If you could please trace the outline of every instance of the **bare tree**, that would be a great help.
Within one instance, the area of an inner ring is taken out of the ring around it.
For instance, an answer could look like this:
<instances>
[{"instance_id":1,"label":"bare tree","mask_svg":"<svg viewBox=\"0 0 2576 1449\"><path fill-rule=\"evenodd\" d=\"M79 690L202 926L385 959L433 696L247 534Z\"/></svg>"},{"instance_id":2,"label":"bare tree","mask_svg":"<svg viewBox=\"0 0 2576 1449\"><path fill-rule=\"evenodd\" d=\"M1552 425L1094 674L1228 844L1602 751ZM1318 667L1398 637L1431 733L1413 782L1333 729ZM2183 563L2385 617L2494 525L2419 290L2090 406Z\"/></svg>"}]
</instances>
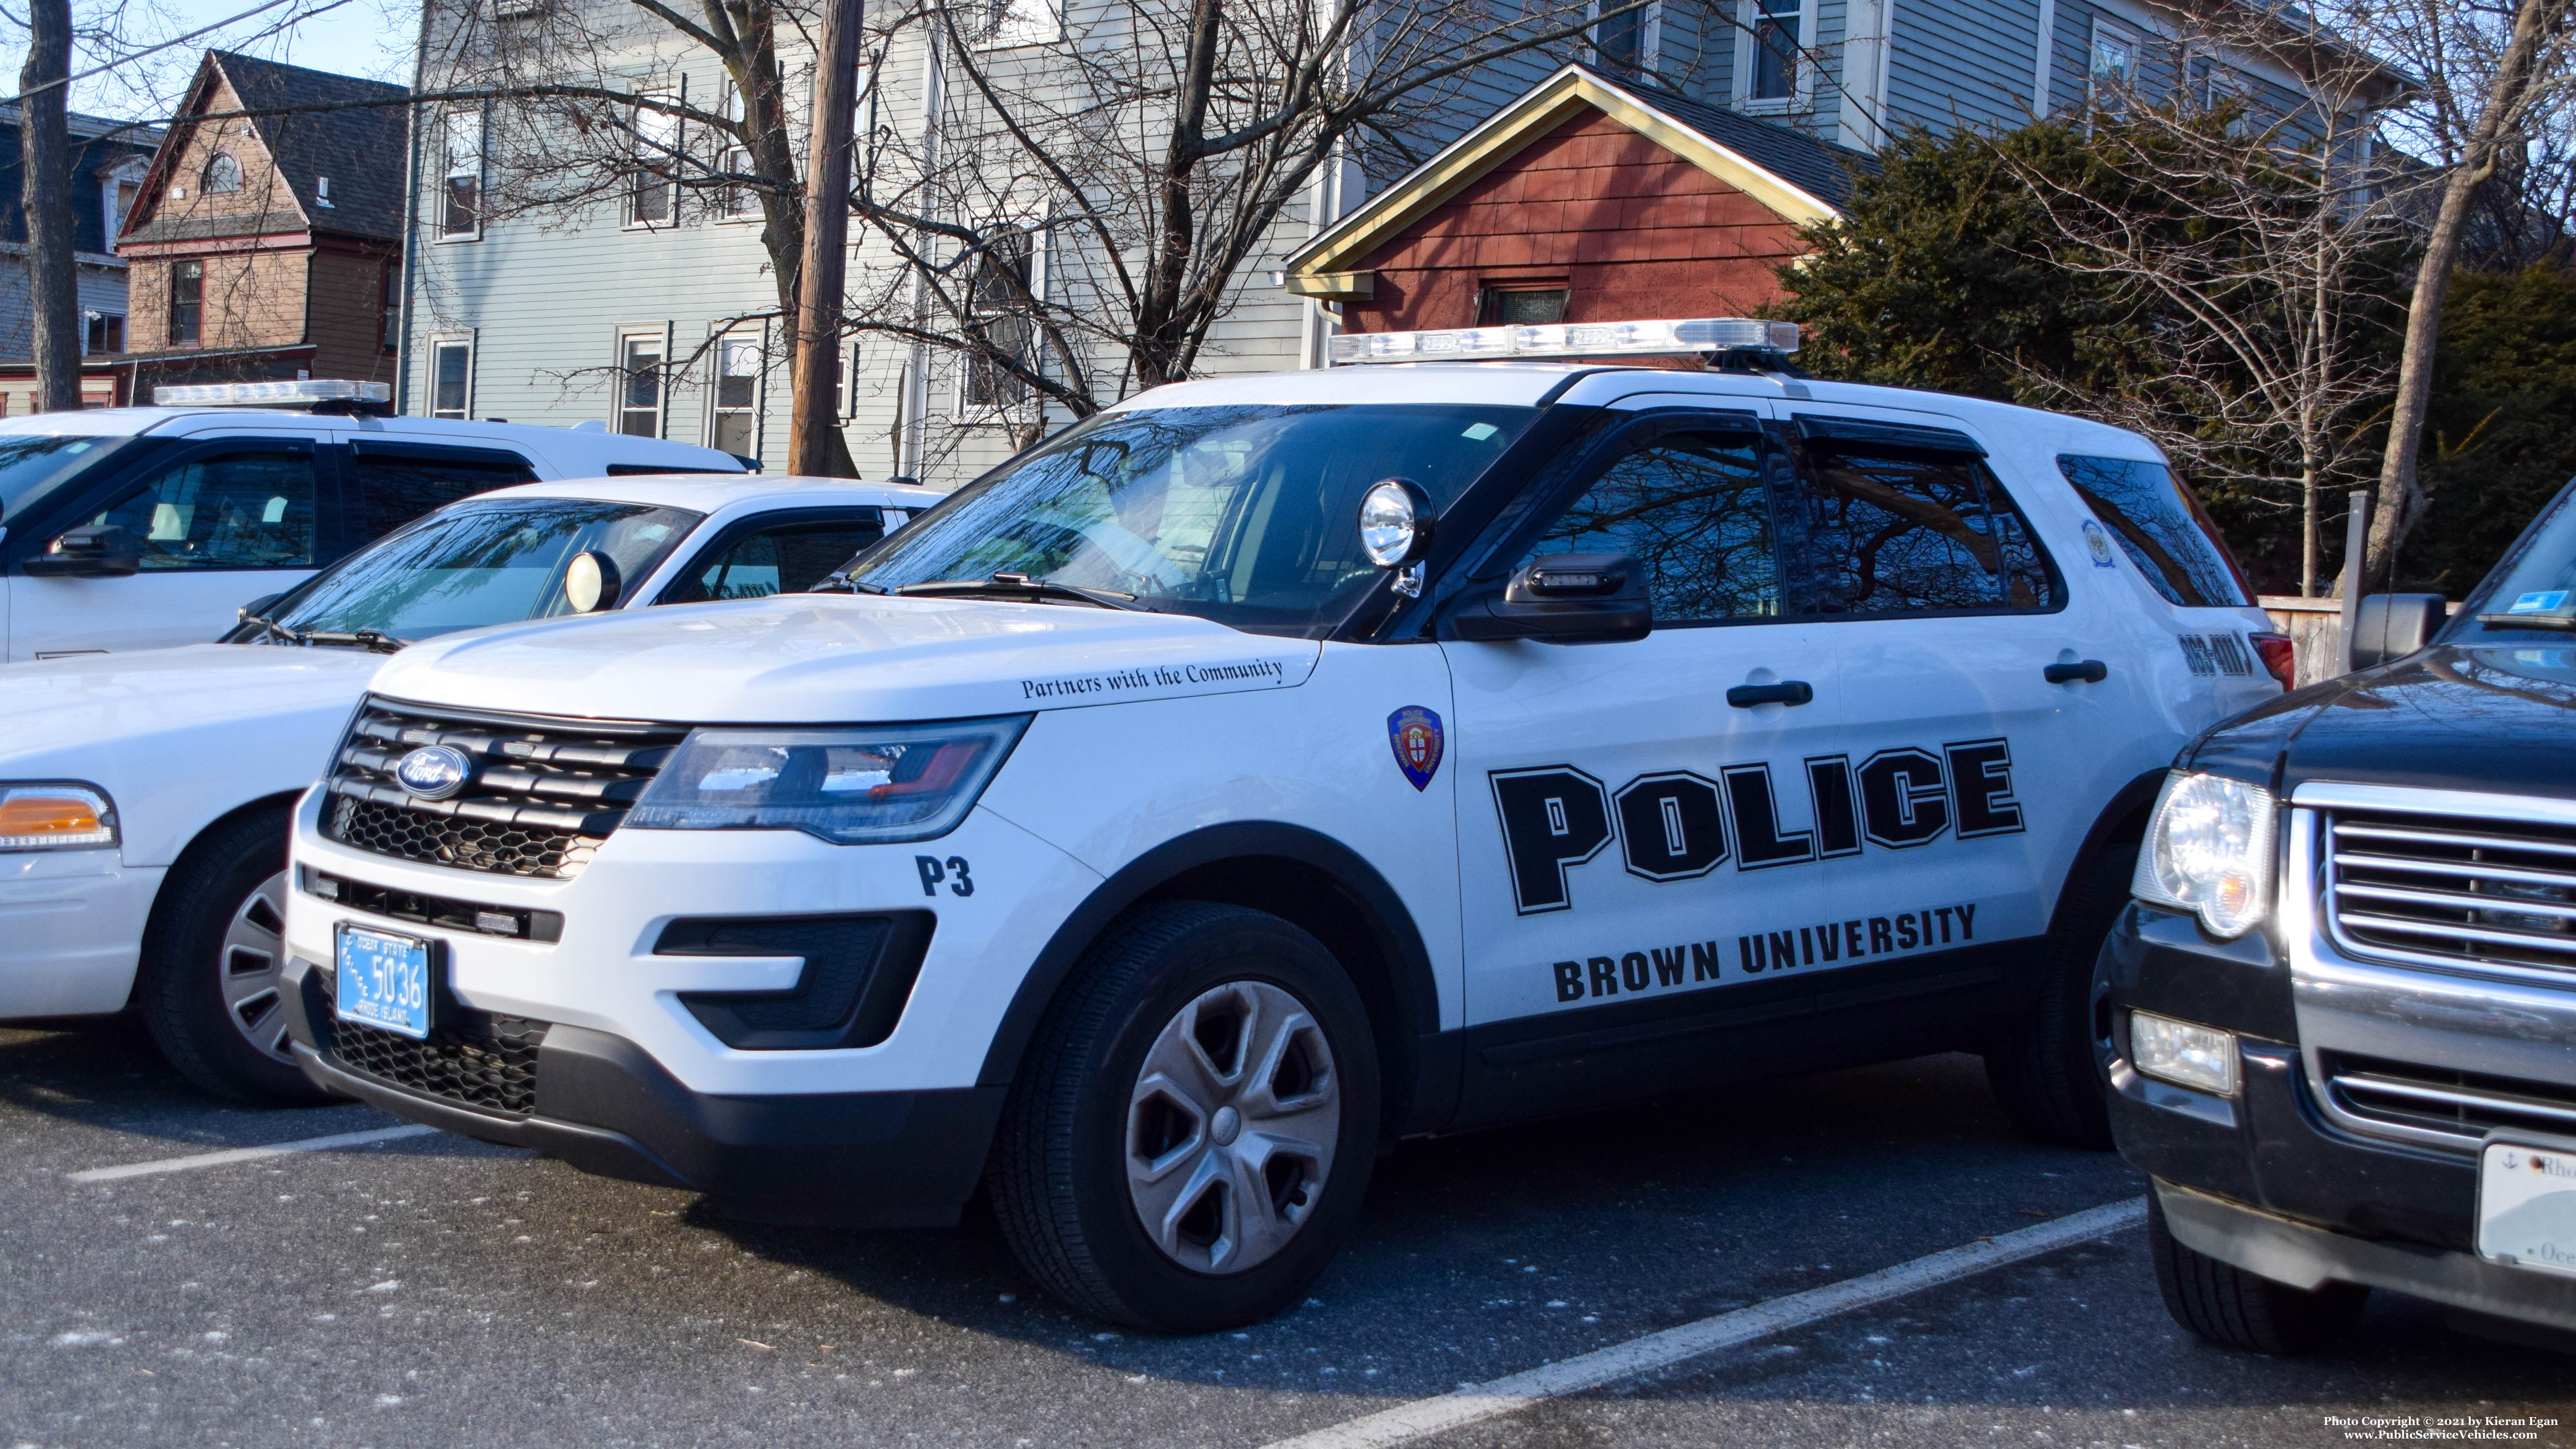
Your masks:
<instances>
[{"instance_id":1,"label":"bare tree","mask_svg":"<svg viewBox=\"0 0 2576 1449\"><path fill-rule=\"evenodd\" d=\"M2443 308L2451 276L2472 233L2473 208L2481 193L2543 136L2554 144L2576 91L2576 0L2344 0L2336 17L2350 32L2420 78L2409 104L2385 118L2395 140L2427 167L2425 189L2432 196L2405 327L2403 357L2382 459L2367 551L2368 572L2384 578L2399 547L2431 502L2417 473Z\"/></svg>"},{"instance_id":2,"label":"bare tree","mask_svg":"<svg viewBox=\"0 0 2576 1449\"><path fill-rule=\"evenodd\" d=\"M2072 273L2106 279L2143 320L2132 341L2150 363L2146 385L2115 399L2075 399L2149 434L2200 480L2239 487L2259 501L2299 511L2301 593L2315 595L2322 584L2321 515L2333 491L2366 478L2396 367L2387 296L2407 235L2389 192L2390 169L2378 148L2374 118L2397 84L2379 61L2295 14L2250 11L2205 13L2195 31L2175 39L2131 84L2101 97L2092 148L2099 168L2084 177L2036 167L2001 148L2054 227L2050 257ZM2286 72L2300 83L2296 90L2264 80Z\"/></svg>"}]
</instances>

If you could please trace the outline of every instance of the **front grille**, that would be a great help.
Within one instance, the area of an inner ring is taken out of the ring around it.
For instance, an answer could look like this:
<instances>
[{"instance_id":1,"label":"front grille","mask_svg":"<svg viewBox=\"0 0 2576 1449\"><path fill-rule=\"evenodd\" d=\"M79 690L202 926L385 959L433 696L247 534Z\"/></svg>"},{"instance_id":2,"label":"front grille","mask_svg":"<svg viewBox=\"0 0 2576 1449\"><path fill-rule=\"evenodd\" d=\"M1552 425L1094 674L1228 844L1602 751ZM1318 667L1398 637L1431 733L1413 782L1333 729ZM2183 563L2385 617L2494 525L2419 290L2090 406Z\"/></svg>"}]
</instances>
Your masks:
<instances>
[{"instance_id":1,"label":"front grille","mask_svg":"<svg viewBox=\"0 0 2576 1449\"><path fill-rule=\"evenodd\" d=\"M452 1007L424 1042L326 1014L316 1023L324 1051L344 1068L408 1090L487 1111L523 1117L533 1110L538 1056L549 1023ZM334 996L335 980L329 972L318 973L326 999Z\"/></svg>"},{"instance_id":2,"label":"front grille","mask_svg":"<svg viewBox=\"0 0 2576 1449\"><path fill-rule=\"evenodd\" d=\"M2361 952L2564 975L2576 981L2576 826L2379 811L2336 810L2323 814L2328 919L2343 942Z\"/></svg>"},{"instance_id":3,"label":"front grille","mask_svg":"<svg viewBox=\"0 0 2576 1449\"><path fill-rule=\"evenodd\" d=\"M356 848L404 860L504 874L564 878L576 875L622 819L687 732L675 726L437 710L370 700L343 741L327 784L326 834ZM465 788L452 798L432 801L413 795L394 779L394 766L411 749L445 744L466 753L476 766Z\"/></svg>"},{"instance_id":4,"label":"front grille","mask_svg":"<svg viewBox=\"0 0 2576 1449\"><path fill-rule=\"evenodd\" d=\"M2346 1113L2372 1122L2446 1134L2470 1146L2496 1128L2564 1134L2576 1133L2576 1088L2340 1053L2325 1053L2321 1063L2334 1104Z\"/></svg>"}]
</instances>

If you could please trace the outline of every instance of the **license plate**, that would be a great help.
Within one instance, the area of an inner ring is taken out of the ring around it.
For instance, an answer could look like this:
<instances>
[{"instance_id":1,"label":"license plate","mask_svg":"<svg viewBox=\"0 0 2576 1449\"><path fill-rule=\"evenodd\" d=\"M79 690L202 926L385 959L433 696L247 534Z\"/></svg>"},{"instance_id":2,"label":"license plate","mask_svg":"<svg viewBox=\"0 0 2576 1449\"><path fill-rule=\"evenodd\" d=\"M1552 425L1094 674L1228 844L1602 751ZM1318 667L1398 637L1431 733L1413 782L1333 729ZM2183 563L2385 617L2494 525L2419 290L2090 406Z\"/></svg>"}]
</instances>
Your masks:
<instances>
[{"instance_id":1,"label":"license plate","mask_svg":"<svg viewBox=\"0 0 2576 1449\"><path fill-rule=\"evenodd\" d=\"M2495 1140L2484 1145L2480 1161L2477 1245L2481 1257L2518 1267L2576 1277L2576 1151Z\"/></svg>"},{"instance_id":2,"label":"license plate","mask_svg":"<svg viewBox=\"0 0 2576 1449\"><path fill-rule=\"evenodd\" d=\"M431 944L425 940L346 925L339 928L336 949L336 1017L424 1041L431 1028Z\"/></svg>"}]
</instances>

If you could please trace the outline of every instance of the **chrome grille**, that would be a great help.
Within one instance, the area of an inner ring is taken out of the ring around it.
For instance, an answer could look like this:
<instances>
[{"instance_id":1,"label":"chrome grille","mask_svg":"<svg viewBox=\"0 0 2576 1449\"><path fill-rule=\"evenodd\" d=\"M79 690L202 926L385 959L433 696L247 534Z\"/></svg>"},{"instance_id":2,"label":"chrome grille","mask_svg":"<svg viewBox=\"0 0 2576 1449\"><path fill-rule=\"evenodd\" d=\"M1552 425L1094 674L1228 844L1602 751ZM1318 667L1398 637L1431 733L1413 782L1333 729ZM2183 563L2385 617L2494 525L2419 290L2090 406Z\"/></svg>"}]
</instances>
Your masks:
<instances>
[{"instance_id":1,"label":"chrome grille","mask_svg":"<svg viewBox=\"0 0 2576 1449\"><path fill-rule=\"evenodd\" d=\"M686 728L654 724L447 711L370 699L343 741L327 784L324 833L356 848L409 861L505 874L565 878L576 875L628 811L686 733ZM429 744L445 744L472 756L476 768L465 790L446 800L424 800L403 789L392 772L404 753Z\"/></svg>"},{"instance_id":2,"label":"chrome grille","mask_svg":"<svg viewBox=\"0 0 2576 1449\"><path fill-rule=\"evenodd\" d=\"M2322 1054L2321 1065L2335 1106L2352 1116L2381 1125L2444 1134L2471 1146L2496 1128L2564 1134L2576 1133L2576 1088L2332 1052Z\"/></svg>"},{"instance_id":3,"label":"chrome grille","mask_svg":"<svg viewBox=\"0 0 2576 1449\"><path fill-rule=\"evenodd\" d=\"M2576 825L2338 808L2323 814L2328 921L2342 942L2359 953L2505 970L2519 976L2561 976L2576 982Z\"/></svg>"}]
</instances>

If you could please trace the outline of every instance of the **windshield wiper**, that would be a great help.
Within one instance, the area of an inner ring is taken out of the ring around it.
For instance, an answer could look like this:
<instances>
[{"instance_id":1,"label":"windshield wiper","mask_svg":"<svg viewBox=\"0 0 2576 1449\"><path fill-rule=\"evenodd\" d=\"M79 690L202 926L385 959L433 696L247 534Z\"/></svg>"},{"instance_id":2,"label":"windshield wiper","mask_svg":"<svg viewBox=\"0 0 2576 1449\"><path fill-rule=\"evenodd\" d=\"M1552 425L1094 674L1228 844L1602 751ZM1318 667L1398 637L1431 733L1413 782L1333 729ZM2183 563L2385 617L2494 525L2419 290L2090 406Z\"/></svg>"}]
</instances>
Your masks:
<instances>
[{"instance_id":1,"label":"windshield wiper","mask_svg":"<svg viewBox=\"0 0 2576 1449\"><path fill-rule=\"evenodd\" d=\"M926 582L903 585L892 591L899 597L966 597L998 595L1009 598L1041 599L1052 598L1087 603L1097 607L1131 611L1153 611L1137 603L1135 594L1092 589L1035 579L1023 573L1000 572L983 581L963 580Z\"/></svg>"},{"instance_id":2,"label":"windshield wiper","mask_svg":"<svg viewBox=\"0 0 2576 1449\"><path fill-rule=\"evenodd\" d=\"M304 643L297 631L282 625L270 617L243 612L240 617L240 623L259 626L267 636L292 644Z\"/></svg>"},{"instance_id":3,"label":"windshield wiper","mask_svg":"<svg viewBox=\"0 0 2576 1449\"><path fill-rule=\"evenodd\" d=\"M299 644L341 647L357 647L388 654L396 652L414 642L369 629L350 631L292 630L285 631Z\"/></svg>"}]
</instances>

